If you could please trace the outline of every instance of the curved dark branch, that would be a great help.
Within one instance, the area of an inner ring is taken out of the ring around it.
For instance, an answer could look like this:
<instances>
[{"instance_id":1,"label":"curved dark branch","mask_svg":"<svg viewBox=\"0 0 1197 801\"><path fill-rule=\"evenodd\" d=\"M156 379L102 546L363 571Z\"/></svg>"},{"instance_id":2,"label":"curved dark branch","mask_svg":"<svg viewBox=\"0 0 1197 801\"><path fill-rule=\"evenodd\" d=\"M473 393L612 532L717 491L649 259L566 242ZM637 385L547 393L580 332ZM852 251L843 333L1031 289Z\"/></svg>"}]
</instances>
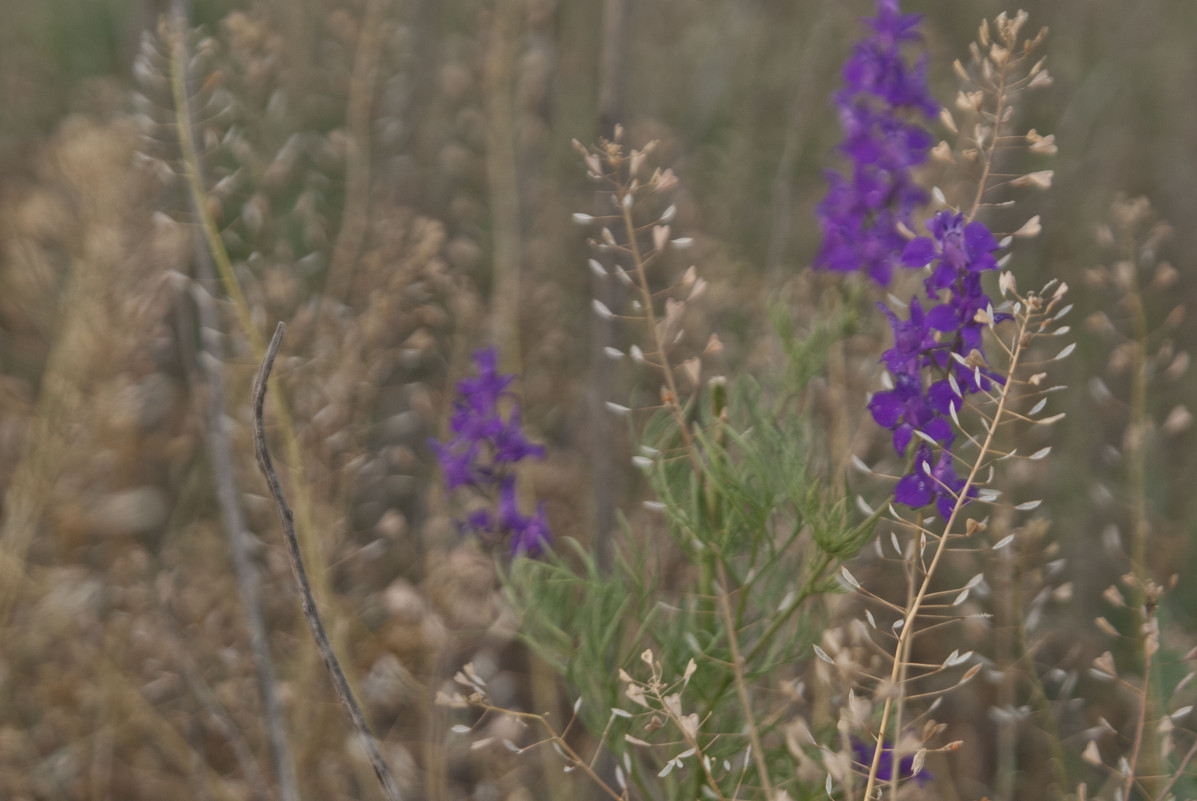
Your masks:
<instances>
[{"instance_id":1,"label":"curved dark branch","mask_svg":"<svg viewBox=\"0 0 1197 801\"><path fill-rule=\"evenodd\" d=\"M362 712L352 693L320 619L305 569L300 554L292 510L287 502L267 448L263 419L263 407L271 370L285 330L285 324L280 322L264 356L256 377L253 392L253 440L258 465L265 478L280 515L286 547L294 576L301 595L302 610L338 696L360 738L373 769L388 801L401 801L399 790L383 760L376 741L369 729Z\"/></svg>"}]
</instances>

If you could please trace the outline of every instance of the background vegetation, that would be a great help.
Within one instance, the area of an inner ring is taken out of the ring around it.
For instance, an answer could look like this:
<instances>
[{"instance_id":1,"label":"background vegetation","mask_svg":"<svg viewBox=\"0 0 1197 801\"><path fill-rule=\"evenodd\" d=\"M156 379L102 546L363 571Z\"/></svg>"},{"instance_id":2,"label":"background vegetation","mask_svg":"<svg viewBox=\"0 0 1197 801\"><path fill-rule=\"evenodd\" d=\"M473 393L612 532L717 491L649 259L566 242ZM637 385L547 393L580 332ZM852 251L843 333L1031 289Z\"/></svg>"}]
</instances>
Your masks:
<instances>
[{"instance_id":1,"label":"background vegetation","mask_svg":"<svg viewBox=\"0 0 1197 801\"><path fill-rule=\"evenodd\" d=\"M426 440L443 432L453 389L475 347L494 340L521 381L525 421L550 454L527 474L556 531L599 548L623 509L633 530L653 531L627 464L633 450L601 405L649 387L633 369L606 367L600 348L628 335L594 320L585 235L568 217L599 204L569 141L594 142L620 120L632 145L661 140L653 159L682 177L675 230L697 239L690 256L710 283L703 313L687 330L718 330L728 373L769 371L779 364L767 301L784 298L800 332L812 325L822 296L807 271L819 240L812 210L825 191L821 173L840 134L829 98L867 3L757 0L628 2L622 27L604 28L604 4L558 0L196 0L184 58L207 201L258 336L290 324L277 374L294 422L294 451L277 450L291 468L325 619L400 780L420 798L527 798L570 791L557 770L495 750L471 750L431 698L465 661L487 667L497 702L527 706L557 703L540 665L519 646L489 559L458 542ZM302 626L273 511L250 455L249 386L259 353L209 264L183 176L165 3L128 0L0 0L0 562L0 797L16 799L274 798L271 739L236 551L258 568L261 612L302 798L372 798L377 791L368 764L355 748ZM1186 0L1028 2L1032 26L1047 25L1052 87L1029 97L1022 123L1055 134L1060 148L1053 187L1019 209L1042 215L1044 232L1013 264L1023 287L1057 276L1075 288L1077 355L1052 378L1069 386L1047 469L1010 478L1037 486L1051 519L1051 558L1067 558L1073 587L1044 606L1054 625L1037 658L1071 671L1109 647L1092 625L1104 589L1126 568L1107 531L1136 522L1129 453L1140 453L1151 528L1150 573L1182 577L1163 614L1163 639L1182 654L1197 641L1192 438L1183 409L1196 387L1184 353L1192 346L1197 187L1197 6ZM1143 290L1144 318L1163 329L1143 425L1127 435L1134 381L1132 288L1092 268L1122 259L1095 231L1119 193L1147 196L1173 230L1152 240L1151 257L1177 269ZM995 725L985 714L1002 690L995 680L955 694L945 718L967 745L950 763L962 798L1003 797ZM946 103L957 91L951 65L999 3L909 0L903 8L924 13L933 91ZM849 340L850 412L823 397L820 413L857 423L887 330L873 323ZM1072 731L1126 718L1128 701L1112 690L1061 722ZM249 543L230 543L229 508L241 509ZM884 445L865 431L854 439L867 462Z\"/></svg>"}]
</instances>

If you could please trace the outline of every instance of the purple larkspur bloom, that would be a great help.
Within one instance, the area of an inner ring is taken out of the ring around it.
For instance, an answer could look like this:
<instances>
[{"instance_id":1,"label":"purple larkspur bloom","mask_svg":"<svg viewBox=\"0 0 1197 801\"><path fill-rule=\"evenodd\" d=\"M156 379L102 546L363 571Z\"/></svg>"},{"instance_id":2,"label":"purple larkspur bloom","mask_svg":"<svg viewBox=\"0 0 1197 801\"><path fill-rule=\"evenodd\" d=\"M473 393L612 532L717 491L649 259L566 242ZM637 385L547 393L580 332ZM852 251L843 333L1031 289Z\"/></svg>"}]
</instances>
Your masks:
<instances>
[{"instance_id":1,"label":"purple larkspur bloom","mask_svg":"<svg viewBox=\"0 0 1197 801\"><path fill-rule=\"evenodd\" d=\"M965 223L963 214L943 210L934 215L926 224L931 237L920 237L910 241L903 252L902 260L909 267L930 268L930 274L923 284L929 298L938 299L941 292L947 290L947 299L927 312L927 323L942 334L951 351L966 359L976 352L984 362L983 329L989 324L985 322L993 304L980 285L982 272L998 269L993 253L1000 246L984 223L977 221ZM975 392L988 388L990 380L1002 381L999 376L984 368L974 370L953 359L951 367L965 392ZM993 313L994 324L1010 319L1007 313ZM945 352L937 357L941 367L950 366Z\"/></svg>"},{"instance_id":2,"label":"purple larkspur bloom","mask_svg":"<svg viewBox=\"0 0 1197 801\"><path fill-rule=\"evenodd\" d=\"M895 389L874 394L869 403L869 409L878 424L893 431L893 444L897 454L904 454L916 431L919 431L945 447L949 446L955 437L950 421L944 416L947 405L956 400L949 385L946 397L940 386L934 395L929 390L925 395L919 376L897 375ZM936 382L941 385L948 382Z\"/></svg>"},{"instance_id":3,"label":"purple larkspur bloom","mask_svg":"<svg viewBox=\"0 0 1197 801\"><path fill-rule=\"evenodd\" d=\"M1009 314L994 312L992 301L981 286L982 274L999 266L993 254L1000 246L985 224L977 221L966 222L963 214L946 210L937 213L925 224L931 236L915 238L905 245L901 258L905 266L929 270L923 286L931 305L925 312L917 297L911 300L909 318L904 320L891 310L885 309L894 334L894 346L883 354L882 361L894 378L894 389L875 394L869 405L877 424L893 431L893 445L899 454L904 454L917 431L924 435L916 452L914 469L900 480L894 491L896 500L915 509L935 503L943 515L949 515L965 482L955 472L952 450L954 436L944 436L945 425L950 435L949 419L968 394L989 390L992 382L1002 383L1004 378L987 367L982 334L987 325L1010 319ZM929 439L942 447L933 467ZM975 497L975 490L970 487L967 497Z\"/></svg>"},{"instance_id":4,"label":"purple larkspur bloom","mask_svg":"<svg viewBox=\"0 0 1197 801\"><path fill-rule=\"evenodd\" d=\"M512 555L539 553L552 539L542 503L534 516L525 516L519 511L516 493L514 467L525 458L544 458L544 447L531 443L524 434L520 410L509 390L515 376L498 373L497 352L493 347L475 352L474 359L477 375L460 379L450 423L451 438L443 443L433 440L429 443L440 461L447 489L470 488L487 499L490 508L474 510L458 525L461 530L489 539L506 539ZM510 410L505 419L500 407L504 397L509 400Z\"/></svg>"},{"instance_id":5,"label":"purple larkspur bloom","mask_svg":"<svg viewBox=\"0 0 1197 801\"><path fill-rule=\"evenodd\" d=\"M867 744L853 736L851 746L856 770L868 775L877 746ZM910 754L899 758L898 763L899 779L913 778L920 787L933 779L933 775L924 769L920 770L918 774L913 774L914 762L914 755ZM882 782L890 782L893 777L893 748L888 739L881 744L881 757L878 764L877 779Z\"/></svg>"},{"instance_id":6,"label":"purple larkspur bloom","mask_svg":"<svg viewBox=\"0 0 1197 801\"><path fill-rule=\"evenodd\" d=\"M833 96L845 138L839 148L851 163L850 175L828 170L829 191L817 210L823 237L814 267L836 271L866 271L880 286L888 285L895 268L902 265L901 253L905 242L899 226L911 227L913 210L926 202L927 193L912 180L911 169L927 160L933 137L918 120L932 117L938 108L927 87L925 55L911 66L902 52L902 44L921 40L916 28L922 15L900 13L898 0L878 0L876 17L864 20L872 33L856 44L843 70L844 87Z\"/></svg>"},{"instance_id":7,"label":"purple larkspur bloom","mask_svg":"<svg viewBox=\"0 0 1197 801\"><path fill-rule=\"evenodd\" d=\"M900 479L895 488L895 500L916 509L923 508L934 502L941 515L946 519L951 516L966 482L957 474L951 450L946 447L940 451L939 457L932 463L931 447L924 442L919 444L915 454L915 463L913 471ZM970 486L967 497L975 497L976 489Z\"/></svg>"}]
</instances>

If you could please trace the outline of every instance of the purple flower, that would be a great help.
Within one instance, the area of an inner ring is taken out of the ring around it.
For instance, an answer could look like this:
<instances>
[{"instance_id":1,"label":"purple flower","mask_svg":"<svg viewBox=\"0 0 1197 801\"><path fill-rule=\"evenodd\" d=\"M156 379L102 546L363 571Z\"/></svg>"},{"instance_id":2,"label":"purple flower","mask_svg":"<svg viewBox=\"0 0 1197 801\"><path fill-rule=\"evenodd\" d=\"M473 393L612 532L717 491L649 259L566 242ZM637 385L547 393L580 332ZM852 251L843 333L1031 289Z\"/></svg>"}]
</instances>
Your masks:
<instances>
[{"instance_id":1,"label":"purple flower","mask_svg":"<svg viewBox=\"0 0 1197 801\"><path fill-rule=\"evenodd\" d=\"M899 480L895 488L895 500L916 509L928 506L934 501L941 515L946 519L950 517L957 504L957 500L966 482L956 473L953 454L945 447L932 467L930 445L921 442L916 450L914 470ZM976 491L974 487L969 487L968 498L975 497Z\"/></svg>"},{"instance_id":2,"label":"purple flower","mask_svg":"<svg viewBox=\"0 0 1197 801\"><path fill-rule=\"evenodd\" d=\"M429 442L441 464L448 490L467 486L488 500L489 508L476 510L459 523L461 530L489 539L507 539L512 555L538 553L546 547L551 537L542 503L533 517L526 517L519 512L516 496L514 467L525 458L544 458L544 447L532 444L524 435L519 406L511 399L509 412L505 420L500 407L503 398L513 398L509 388L515 376L500 374L497 369L497 351L492 347L474 353L477 375L459 380L450 425L451 437L445 444L434 440Z\"/></svg>"},{"instance_id":3,"label":"purple flower","mask_svg":"<svg viewBox=\"0 0 1197 801\"><path fill-rule=\"evenodd\" d=\"M882 304L878 304L878 308L889 318L895 341L894 347L884 352L881 360L894 376L904 375L915 376L928 361L928 354L936 348L937 344L929 323L917 298L912 298L910 305L910 320L903 321L892 311Z\"/></svg>"},{"instance_id":4,"label":"purple flower","mask_svg":"<svg viewBox=\"0 0 1197 801\"><path fill-rule=\"evenodd\" d=\"M994 325L1010 318L1008 314L994 312L992 301L981 288L982 273L998 268L993 253L1000 246L983 222L966 222L962 214L941 210L925 224L931 236L915 238L905 245L901 260L906 267L930 269L923 286L932 306L925 312L916 297L911 301L908 321L884 308L894 333L894 346L883 354L882 361L894 377L895 389L875 394L869 406L878 424L893 431L893 445L899 454L904 454L917 431L926 436L916 449L914 470L901 479L895 489L895 500L917 509L935 503L944 516L949 516L965 483L954 471L952 448L954 436L948 419L968 394L988 390L993 382L1002 383L1003 377L986 367L982 333L992 319ZM942 447L932 468L932 450L928 438ZM968 497L975 497L975 489L970 487Z\"/></svg>"},{"instance_id":5,"label":"purple flower","mask_svg":"<svg viewBox=\"0 0 1197 801\"><path fill-rule=\"evenodd\" d=\"M940 289L949 287L962 273L996 269L996 261L992 254L999 246L986 225L976 221L965 224L963 214L945 210L937 213L926 225L933 238L921 237L910 241L904 249L902 260L908 267L924 267L934 261L938 261L938 265L925 283L929 295Z\"/></svg>"},{"instance_id":6,"label":"purple flower","mask_svg":"<svg viewBox=\"0 0 1197 801\"><path fill-rule=\"evenodd\" d=\"M851 744L856 769L867 775L871 767L877 746L867 744L853 737ZM899 779L908 779L913 777L918 785L922 786L935 777L924 769L913 775L914 755L910 754L899 758L898 763ZM890 741L886 740L881 745L881 756L878 766L877 779L884 783L893 780L893 749Z\"/></svg>"},{"instance_id":7,"label":"purple flower","mask_svg":"<svg viewBox=\"0 0 1197 801\"><path fill-rule=\"evenodd\" d=\"M950 445L955 436L949 420L943 416L940 405L932 402L930 394L924 395L920 377L902 374L895 376L896 385L894 390L879 392L870 399L869 408L877 424L893 431L893 446L899 455L904 454L916 430L921 432L945 447Z\"/></svg>"},{"instance_id":8,"label":"purple flower","mask_svg":"<svg viewBox=\"0 0 1197 801\"><path fill-rule=\"evenodd\" d=\"M815 261L815 268L839 271L864 270L881 286L888 285L895 267L902 265L901 254L905 241L898 226L911 227L913 210L926 202L926 192L912 181L911 168L926 161L933 137L917 120L931 117L939 107L927 89L925 56L912 67L902 54L901 43L921 40L916 28L921 16L900 14L897 0L878 0L876 17L864 21L873 32L856 45L843 70L844 88L833 96L845 137L839 149L852 163L850 178L832 170L827 173L829 189L817 212L824 237Z\"/></svg>"}]
</instances>

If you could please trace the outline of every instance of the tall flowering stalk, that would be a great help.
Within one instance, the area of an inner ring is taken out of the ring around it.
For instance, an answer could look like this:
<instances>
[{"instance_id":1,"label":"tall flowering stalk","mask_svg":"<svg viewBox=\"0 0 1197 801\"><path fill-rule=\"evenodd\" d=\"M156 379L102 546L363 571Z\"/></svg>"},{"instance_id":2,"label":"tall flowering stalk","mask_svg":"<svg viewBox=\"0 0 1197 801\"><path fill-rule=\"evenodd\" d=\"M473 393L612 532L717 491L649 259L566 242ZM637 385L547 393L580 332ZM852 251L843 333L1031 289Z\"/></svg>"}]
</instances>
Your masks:
<instances>
[{"instance_id":1,"label":"tall flowering stalk","mask_svg":"<svg viewBox=\"0 0 1197 801\"><path fill-rule=\"evenodd\" d=\"M952 423L966 395L989 390L992 381L1000 383L1004 380L988 368L982 338L984 328L1011 318L1008 314L994 312L992 301L980 286L983 272L998 269L993 253L999 245L984 222L965 222L963 214L942 210L926 223L931 236L913 239L903 248L902 261L906 266L931 268L924 285L930 308L925 311L917 296L911 299L909 319L903 320L888 308L881 306L891 323L896 344L881 356L892 378L893 389L876 393L868 405L877 424L893 431L893 447L900 456L906 454L912 441L917 437L913 470L899 481L895 489L896 500L915 509L935 503L943 516L950 515L963 484L955 469L952 447L957 439ZM942 449L932 465L932 444Z\"/></svg>"},{"instance_id":2,"label":"tall flowering stalk","mask_svg":"<svg viewBox=\"0 0 1197 801\"><path fill-rule=\"evenodd\" d=\"M502 399L514 397L508 389L515 377L497 371L497 351L492 347L474 353L477 375L463 379L456 385L457 397L450 423L452 435L445 444L434 440L430 444L439 457L448 490L470 488L487 500L487 505L472 512L460 524L462 530L489 540L506 540L512 555L538 553L548 545L551 537L542 501L534 515L526 516L519 511L516 490L515 465L527 458L543 458L545 449L528 441L523 432L519 405L512 400L505 420L500 407Z\"/></svg>"},{"instance_id":3,"label":"tall flowering stalk","mask_svg":"<svg viewBox=\"0 0 1197 801\"><path fill-rule=\"evenodd\" d=\"M902 615L890 628L892 661L875 742L902 730L909 683L968 662L972 654L953 653L939 666L918 665L911 660L913 638L920 628L919 617L931 612L940 618L962 602L980 577L952 593L956 599L946 605L931 588L940 563L953 542L975 538L985 530L985 523L963 519L963 509L972 500L995 501L999 493L984 487L986 467L1015 454L998 451L995 437L1000 427L1012 421L1052 423L1063 415L1034 420L1045 403L1041 402L1023 416L1012 409L1019 392L1036 393L1044 374L1020 378L1028 359L1028 347L1037 336L1054 333L1055 324L1069 309L1061 305L1066 286L1019 295L1012 274L1003 274L999 283L1006 300L996 305L982 286L983 275L1000 267L994 253L1013 238L999 242L986 224L974 219L991 189L1000 186L1050 186L1050 170L1011 177L994 172L997 151L1019 139L1003 132L1012 115L1011 100L1018 91L1048 81L1041 62L1030 67L1028 57L1043 35L1024 42L1018 35L1027 15L1021 12L1016 17L998 16L996 42L984 24L973 52L978 64L977 91L962 92L956 105L976 117L970 136L964 136L959 158L978 185L968 213L954 209L939 210L924 224L929 235L906 240L891 256L906 267L924 270L923 293L911 298L905 315L881 305L893 329L894 343L880 358L888 370L886 389L873 395L868 406L876 422L892 432L892 447L912 465L895 487L894 500L919 512L910 520L895 514L895 523L915 536L904 556L910 586L905 605L888 605ZM883 783L896 795L902 761L910 754L878 747L871 753L864 796L870 799ZM1002 352L1003 369L994 368L986 352L986 328ZM954 749L955 743L935 749L923 744L915 751L910 774L918 774L927 751ZM942 528L929 530L923 510L933 505L943 518ZM936 147L937 158L956 163L954 150L945 142ZM1014 235L1031 236L1039 231L1036 217ZM1025 141L1035 151L1045 139L1031 130ZM940 117L955 134L959 129L946 110ZM973 414L964 426L960 417L967 402ZM1016 505L1017 510L1034 509L1038 500ZM960 681L966 681L980 668L975 664ZM957 62L956 71L968 80L968 72ZM1073 347L1067 346L1056 358L1066 357ZM977 423L983 431L971 433Z\"/></svg>"},{"instance_id":4,"label":"tall flowering stalk","mask_svg":"<svg viewBox=\"0 0 1197 801\"><path fill-rule=\"evenodd\" d=\"M888 286L905 242L900 229L913 227L913 211L927 202L927 192L913 181L912 169L927 160L933 138L921 122L933 116L940 107L928 93L925 55L911 66L902 52L902 44L921 40L916 29L922 15L900 13L898 0L878 0L876 17L864 21L873 32L857 44L843 71L844 88L834 96L845 138L839 149L851 162L850 176L828 170L829 191L817 211L824 239L814 264L817 268L843 272L866 271L879 285Z\"/></svg>"}]
</instances>

